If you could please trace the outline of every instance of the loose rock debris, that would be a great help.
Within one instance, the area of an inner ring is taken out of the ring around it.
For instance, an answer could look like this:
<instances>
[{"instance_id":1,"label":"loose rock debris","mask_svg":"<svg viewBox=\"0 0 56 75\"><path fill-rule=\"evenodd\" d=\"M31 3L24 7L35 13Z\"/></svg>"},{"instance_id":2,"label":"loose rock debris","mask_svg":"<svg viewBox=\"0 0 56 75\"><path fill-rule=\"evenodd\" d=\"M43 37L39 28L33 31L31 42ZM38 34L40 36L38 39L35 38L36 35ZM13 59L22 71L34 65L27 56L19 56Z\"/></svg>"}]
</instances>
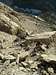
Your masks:
<instances>
[{"instance_id":1,"label":"loose rock debris","mask_svg":"<svg viewBox=\"0 0 56 75\"><path fill-rule=\"evenodd\" d=\"M20 13L15 11L9 7L2 3L0 3L0 75L56 75L56 31L52 31L52 30L49 26L49 24L44 22L45 20L43 21L36 19L35 18L28 15L28 16L23 13ZM44 31L43 29L44 27Z\"/></svg>"}]
</instances>

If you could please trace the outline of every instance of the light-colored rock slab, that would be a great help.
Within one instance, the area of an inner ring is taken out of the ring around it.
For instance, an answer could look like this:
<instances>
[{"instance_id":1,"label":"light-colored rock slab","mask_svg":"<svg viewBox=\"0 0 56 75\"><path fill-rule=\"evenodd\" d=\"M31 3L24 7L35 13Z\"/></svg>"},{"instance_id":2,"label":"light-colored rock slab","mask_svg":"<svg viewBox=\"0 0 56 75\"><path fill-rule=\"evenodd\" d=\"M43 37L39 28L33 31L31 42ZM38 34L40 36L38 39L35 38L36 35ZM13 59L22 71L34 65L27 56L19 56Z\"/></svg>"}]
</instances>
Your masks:
<instances>
[{"instance_id":1,"label":"light-colored rock slab","mask_svg":"<svg viewBox=\"0 0 56 75\"><path fill-rule=\"evenodd\" d=\"M41 57L43 57L44 60L48 62L52 61L56 62L56 55L52 54L42 54Z\"/></svg>"},{"instance_id":2,"label":"light-colored rock slab","mask_svg":"<svg viewBox=\"0 0 56 75\"><path fill-rule=\"evenodd\" d=\"M56 31L51 31L53 32L45 32L38 34L34 34L28 37L26 37L27 42L28 41L31 41L40 42L48 45L54 43L52 44L56 46Z\"/></svg>"}]
</instances>

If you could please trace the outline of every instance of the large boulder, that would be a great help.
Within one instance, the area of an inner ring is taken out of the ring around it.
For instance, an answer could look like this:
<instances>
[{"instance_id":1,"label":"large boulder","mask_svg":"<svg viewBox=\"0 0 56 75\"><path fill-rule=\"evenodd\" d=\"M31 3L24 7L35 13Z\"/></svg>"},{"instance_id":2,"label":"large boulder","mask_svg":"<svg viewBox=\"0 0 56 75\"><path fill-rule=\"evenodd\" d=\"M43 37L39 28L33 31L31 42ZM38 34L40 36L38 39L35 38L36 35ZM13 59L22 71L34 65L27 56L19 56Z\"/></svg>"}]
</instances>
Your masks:
<instances>
[{"instance_id":1,"label":"large boulder","mask_svg":"<svg viewBox=\"0 0 56 75\"><path fill-rule=\"evenodd\" d=\"M38 34L34 34L28 37L26 37L26 39L29 43L29 41L36 42L40 42L40 44L43 44L52 46L56 47L56 31L52 31L54 32L45 32Z\"/></svg>"}]
</instances>

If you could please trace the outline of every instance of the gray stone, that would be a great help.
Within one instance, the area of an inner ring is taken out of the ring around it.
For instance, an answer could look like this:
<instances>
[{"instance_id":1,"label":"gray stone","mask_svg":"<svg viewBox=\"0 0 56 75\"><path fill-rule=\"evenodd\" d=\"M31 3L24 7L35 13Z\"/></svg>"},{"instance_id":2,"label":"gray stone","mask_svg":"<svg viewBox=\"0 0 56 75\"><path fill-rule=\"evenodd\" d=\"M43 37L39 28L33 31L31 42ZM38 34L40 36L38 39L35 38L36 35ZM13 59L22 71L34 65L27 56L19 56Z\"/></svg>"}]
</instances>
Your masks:
<instances>
[{"instance_id":1,"label":"gray stone","mask_svg":"<svg viewBox=\"0 0 56 75\"><path fill-rule=\"evenodd\" d=\"M28 67L29 63L28 65L26 62L21 62L21 63L24 67Z\"/></svg>"},{"instance_id":2,"label":"gray stone","mask_svg":"<svg viewBox=\"0 0 56 75\"><path fill-rule=\"evenodd\" d=\"M33 75L40 75L36 72L34 72Z\"/></svg>"},{"instance_id":3,"label":"gray stone","mask_svg":"<svg viewBox=\"0 0 56 75\"><path fill-rule=\"evenodd\" d=\"M54 73L54 69L51 67L49 67L48 70L49 73Z\"/></svg>"},{"instance_id":4,"label":"gray stone","mask_svg":"<svg viewBox=\"0 0 56 75\"><path fill-rule=\"evenodd\" d=\"M56 62L56 55L52 54L42 54L41 56L43 59L44 60L48 62L52 61Z\"/></svg>"}]
</instances>

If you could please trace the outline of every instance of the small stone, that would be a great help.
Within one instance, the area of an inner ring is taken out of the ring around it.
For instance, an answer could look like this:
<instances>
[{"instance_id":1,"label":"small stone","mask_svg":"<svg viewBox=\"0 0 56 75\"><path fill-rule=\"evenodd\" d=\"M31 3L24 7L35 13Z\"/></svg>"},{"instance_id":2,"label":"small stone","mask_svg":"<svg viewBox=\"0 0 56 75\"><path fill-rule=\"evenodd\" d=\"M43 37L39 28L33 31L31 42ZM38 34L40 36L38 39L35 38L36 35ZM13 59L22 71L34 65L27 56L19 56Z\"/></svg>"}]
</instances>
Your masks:
<instances>
[{"instance_id":1,"label":"small stone","mask_svg":"<svg viewBox=\"0 0 56 75\"><path fill-rule=\"evenodd\" d=\"M31 60L27 62L30 64L32 64L34 62Z\"/></svg>"},{"instance_id":2,"label":"small stone","mask_svg":"<svg viewBox=\"0 0 56 75\"><path fill-rule=\"evenodd\" d=\"M20 70L26 72L26 69L23 67L19 67Z\"/></svg>"},{"instance_id":3,"label":"small stone","mask_svg":"<svg viewBox=\"0 0 56 75\"><path fill-rule=\"evenodd\" d=\"M4 61L6 62L2 65L7 66L10 64L10 60L6 60L8 61Z\"/></svg>"},{"instance_id":4,"label":"small stone","mask_svg":"<svg viewBox=\"0 0 56 75\"><path fill-rule=\"evenodd\" d=\"M44 70L43 70L40 72L44 75L50 75Z\"/></svg>"},{"instance_id":5,"label":"small stone","mask_svg":"<svg viewBox=\"0 0 56 75\"><path fill-rule=\"evenodd\" d=\"M33 69L31 70L34 72L37 70Z\"/></svg>"},{"instance_id":6,"label":"small stone","mask_svg":"<svg viewBox=\"0 0 56 75\"><path fill-rule=\"evenodd\" d=\"M26 68L27 71L31 71L31 69L30 68Z\"/></svg>"},{"instance_id":7,"label":"small stone","mask_svg":"<svg viewBox=\"0 0 56 75\"><path fill-rule=\"evenodd\" d=\"M24 62L21 62L21 63L24 67L28 67L28 64Z\"/></svg>"},{"instance_id":8,"label":"small stone","mask_svg":"<svg viewBox=\"0 0 56 75\"><path fill-rule=\"evenodd\" d=\"M48 70L49 73L54 73L54 69L51 67L49 67Z\"/></svg>"},{"instance_id":9,"label":"small stone","mask_svg":"<svg viewBox=\"0 0 56 75\"><path fill-rule=\"evenodd\" d=\"M20 70L24 70L24 68L23 67L19 67Z\"/></svg>"},{"instance_id":10,"label":"small stone","mask_svg":"<svg viewBox=\"0 0 56 75\"><path fill-rule=\"evenodd\" d=\"M6 55L5 54L4 59L11 60L15 60L17 58L11 55Z\"/></svg>"},{"instance_id":11,"label":"small stone","mask_svg":"<svg viewBox=\"0 0 56 75\"><path fill-rule=\"evenodd\" d=\"M12 62L10 65L10 67L13 66L17 65L16 64L16 62Z\"/></svg>"},{"instance_id":12,"label":"small stone","mask_svg":"<svg viewBox=\"0 0 56 75\"><path fill-rule=\"evenodd\" d=\"M30 57L28 56L26 60L26 62L29 64L31 64L35 61Z\"/></svg>"},{"instance_id":13,"label":"small stone","mask_svg":"<svg viewBox=\"0 0 56 75\"><path fill-rule=\"evenodd\" d=\"M31 69L36 69L37 67L37 62L35 62L31 65Z\"/></svg>"},{"instance_id":14,"label":"small stone","mask_svg":"<svg viewBox=\"0 0 56 75\"><path fill-rule=\"evenodd\" d=\"M33 75L40 75L36 72L34 72Z\"/></svg>"},{"instance_id":15,"label":"small stone","mask_svg":"<svg viewBox=\"0 0 56 75\"><path fill-rule=\"evenodd\" d=\"M0 53L0 58L3 59L4 59L4 55Z\"/></svg>"},{"instance_id":16,"label":"small stone","mask_svg":"<svg viewBox=\"0 0 56 75\"><path fill-rule=\"evenodd\" d=\"M16 60L17 65L19 62L19 53Z\"/></svg>"},{"instance_id":17,"label":"small stone","mask_svg":"<svg viewBox=\"0 0 56 75\"><path fill-rule=\"evenodd\" d=\"M48 46L44 44L40 46L42 47L41 48L45 51L48 49L46 47Z\"/></svg>"},{"instance_id":18,"label":"small stone","mask_svg":"<svg viewBox=\"0 0 56 75\"><path fill-rule=\"evenodd\" d=\"M25 60L28 55L29 57L29 53L24 51L22 51L19 56L19 62L24 61Z\"/></svg>"}]
</instances>

